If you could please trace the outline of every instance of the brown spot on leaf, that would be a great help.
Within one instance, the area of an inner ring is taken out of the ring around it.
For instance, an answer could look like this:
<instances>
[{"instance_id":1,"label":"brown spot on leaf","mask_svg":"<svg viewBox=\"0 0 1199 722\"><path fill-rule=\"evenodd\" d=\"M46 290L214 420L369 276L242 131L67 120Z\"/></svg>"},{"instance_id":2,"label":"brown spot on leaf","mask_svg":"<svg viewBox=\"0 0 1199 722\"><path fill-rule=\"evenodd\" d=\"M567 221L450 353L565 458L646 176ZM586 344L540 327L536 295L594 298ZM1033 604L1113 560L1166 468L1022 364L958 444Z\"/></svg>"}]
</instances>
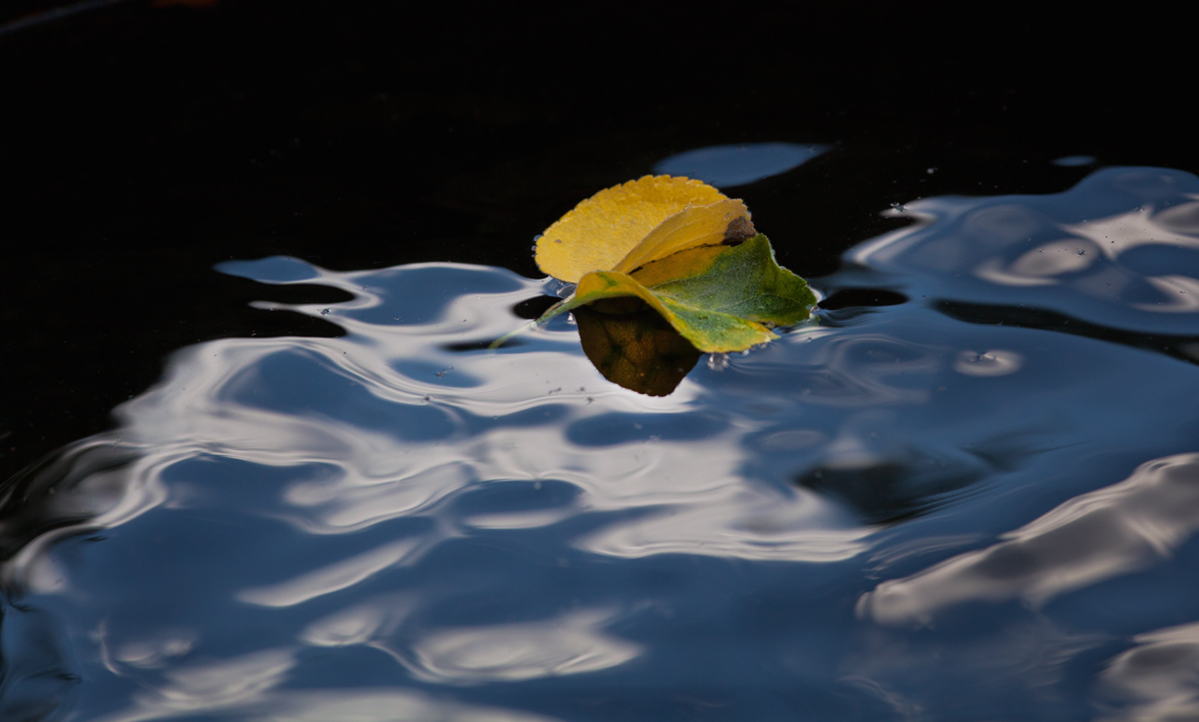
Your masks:
<instances>
[{"instance_id":1,"label":"brown spot on leaf","mask_svg":"<svg viewBox=\"0 0 1199 722\"><path fill-rule=\"evenodd\" d=\"M726 229L723 241L723 245L737 245L744 241L757 235L756 231L751 220L746 216L739 216L730 222Z\"/></svg>"}]
</instances>

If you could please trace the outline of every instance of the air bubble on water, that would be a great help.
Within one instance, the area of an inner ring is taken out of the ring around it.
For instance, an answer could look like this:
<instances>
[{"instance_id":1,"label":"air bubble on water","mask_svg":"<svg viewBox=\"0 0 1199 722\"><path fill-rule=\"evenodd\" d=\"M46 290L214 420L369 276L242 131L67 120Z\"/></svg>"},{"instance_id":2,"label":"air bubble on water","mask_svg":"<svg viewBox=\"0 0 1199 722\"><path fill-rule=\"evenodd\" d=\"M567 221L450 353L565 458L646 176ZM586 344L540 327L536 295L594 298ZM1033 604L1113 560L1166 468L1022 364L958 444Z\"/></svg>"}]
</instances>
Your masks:
<instances>
[{"instance_id":1,"label":"air bubble on water","mask_svg":"<svg viewBox=\"0 0 1199 722\"><path fill-rule=\"evenodd\" d=\"M728 354L724 353L713 353L709 355L708 362L708 368L713 371L720 372L726 369L729 364Z\"/></svg>"}]
</instances>

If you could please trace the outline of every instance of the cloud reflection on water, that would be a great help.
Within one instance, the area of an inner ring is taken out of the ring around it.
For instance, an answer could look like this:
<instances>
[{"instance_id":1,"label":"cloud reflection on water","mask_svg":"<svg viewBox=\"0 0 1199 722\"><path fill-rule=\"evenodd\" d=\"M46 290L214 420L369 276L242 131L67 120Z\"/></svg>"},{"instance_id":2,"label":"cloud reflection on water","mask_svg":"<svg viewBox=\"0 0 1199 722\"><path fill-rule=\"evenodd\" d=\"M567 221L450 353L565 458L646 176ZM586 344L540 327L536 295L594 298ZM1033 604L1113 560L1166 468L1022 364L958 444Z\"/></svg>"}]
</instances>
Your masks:
<instances>
[{"instance_id":1,"label":"cloud reflection on water","mask_svg":"<svg viewBox=\"0 0 1199 722\"><path fill-rule=\"evenodd\" d=\"M334 306L255 304L316 315L347 330L341 338L223 339L176 353L162 383L119 408L120 429L75 445L23 488L21 513L0 519L7 547L21 551L4 565L4 580L34 612L4 608L4 639L29 639L23 651L59 648L21 630L42 614L82 671L78 710L115 720L210 716L249 719L541 719L584 716L577 699L612 699L614 714L649 709L735 720L819 701L830 718L976 719L1005 709L1009 718L1081 718L1076 669L1121 635L1082 612L1066 623L1053 612L1087 594L1131 584L1130 571L1157 574L1199 526L1199 496L1193 489L1195 366L1152 345L1161 328L1199 337L1194 313L1167 313L1160 280L1193 279L1194 198L1177 199L1194 182L1172 172L1101 171L1070 194L1033 198L931 199L910 206L928 221L868 244L850 257L864 262L828 282L903 286L891 306L842 308L764 348L693 369L670 397L647 398L610 385L583 358L575 330L563 321L493 353L484 347L519 324L509 309L546 286L499 269L439 264L338 274L290 258L228 264L226 269L264 281L330 285L354 297ZM1033 302L1061 316L1066 333L1005 323L1004 307ZM1125 243L1113 258L1098 248L1107 221L1120 216L1130 237L1167 230L1177 243ZM945 300L999 314L988 324L944 312ZM48 697L28 673L6 672L27 698ZM1192 602L1178 589L1160 595L1181 620ZM11 655L20 670L55 668L31 655ZM1088 314L1098 330L1087 336L1068 333ZM1148 614L1128 634L1163 625ZM1104 336L1115 325L1144 335Z\"/></svg>"},{"instance_id":2,"label":"cloud reflection on water","mask_svg":"<svg viewBox=\"0 0 1199 722\"><path fill-rule=\"evenodd\" d=\"M301 604L314 598L349 588L390 567L411 561L420 547L420 541L416 539L402 539L333 565L308 572L296 578L268 586L246 589L236 593L236 598L249 604L272 607L281 607Z\"/></svg>"},{"instance_id":3,"label":"cloud reflection on water","mask_svg":"<svg viewBox=\"0 0 1199 722\"><path fill-rule=\"evenodd\" d=\"M457 326L443 320L462 304L454 300L443 312L423 314L425 323L380 325L350 319L356 309L386 306L378 292L325 315L354 331L344 339L223 340L183 352L173 365L170 380L121 408L131 436L144 447L163 448L168 440L188 439L205 453L271 465L322 467L323 473L288 484L273 515L314 534L355 533L395 518L442 514L440 507L475 485L494 479L565 480L587 495L575 501L574 509L618 510L666 503L681 506L668 547L688 547L712 536L704 551L752 558L762 553L762 543L735 529L720 532L719 524L739 524L722 510L740 477L737 443L744 430L729 430L721 423L705 426L693 410L699 388L686 380L675 395L654 399L614 389L584 362L564 366L563 351L578 358L577 342L558 333L539 334L528 347L509 354L447 352L444 347L465 337ZM833 538L858 538L863 531L843 531L842 515L817 496L799 492L806 528L823 559ZM501 293L460 313L478 320L466 337L500 335L511 322L505 308L541 286L521 279L520 291ZM477 528L528 528L561 520L566 512L546 509L520 515L521 521L458 519L440 527L442 537L465 524ZM464 388L439 384L435 372L415 379L397 371L390 359L426 358L426 365L472 375L480 383ZM412 430L389 422L407 408L430 419ZM327 398L321 386L345 385L337 403L296 401L304 396ZM847 397L841 386L862 384L861 377L822 393L834 404ZM681 423L695 429L696 438L661 438L660 434L677 434ZM660 414L672 417L665 430L654 434L653 416ZM241 598L261 603L266 590L242 591ZM900 393L872 380L870 395ZM288 396L284 408L275 389L308 389ZM308 593L277 591L281 598L306 600ZM776 503L776 493L758 489L764 504ZM833 554L839 558L860 547L852 544ZM822 525L832 522L832 536L818 532ZM513 377L510 366L518 360L521 372ZM353 409L337 410L353 396ZM421 269L404 269L409 277ZM906 373L905 366L887 372ZM858 353L848 345L841 352Z\"/></svg>"},{"instance_id":4,"label":"cloud reflection on water","mask_svg":"<svg viewBox=\"0 0 1199 722\"><path fill-rule=\"evenodd\" d=\"M1140 634L1134 638L1135 646L1112 659L1101 676L1107 701L1131 702L1128 708L1100 716L1101 722L1178 722L1199 718L1199 687L1195 684L1199 677L1199 622Z\"/></svg>"},{"instance_id":5,"label":"cloud reflection on water","mask_svg":"<svg viewBox=\"0 0 1199 722\"><path fill-rule=\"evenodd\" d=\"M1115 168L1098 171L1064 193L1045 196L1010 196L987 199L944 197L925 199L909 203L901 214L917 220L917 224L864 243L846 255L853 261L877 270L903 274L919 273L923 292L972 300L1052 309L1084 321L1142 332L1191 333L1194 320L1185 316L1199 310L1199 200L1199 183L1192 174L1156 168ZM1147 262L1144 251L1169 261L1168 270ZM1022 290L1018 297L1010 292L1014 287Z\"/></svg>"},{"instance_id":6,"label":"cloud reflection on water","mask_svg":"<svg viewBox=\"0 0 1199 722\"><path fill-rule=\"evenodd\" d=\"M231 712L262 701L272 690L284 682L286 675L296 664L294 649L269 649L219 661L175 667L165 673L166 684L133 695L134 706L130 709L101 717L97 722L133 722L191 716L202 713Z\"/></svg>"},{"instance_id":7,"label":"cloud reflection on water","mask_svg":"<svg viewBox=\"0 0 1199 722\"><path fill-rule=\"evenodd\" d=\"M130 707L96 718L93 722L146 722L199 716L280 722L393 722L397 720L435 720L449 722L554 722L553 718L494 707L473 705L442 699L413 690L365 687L323 690L319 688L290 689L285 686L287 676L299 662L296 648L281 648L262 651L240 657L177 668L167 674L167 683L156 688L134 693Z\"/></svg>"},{"instance_id":8,"label":"cloud reflection on water","mask_svg":"<svg viewBox=\"0 0 1199 722\"><path fill-rule=\"evenodd\" d=\"M859 600L858 613L882 624L931 623L939 610L969 601L999 602L1018 598L1038 607L1059 596L1147 566L1170 553L1199 527L1199 454L1187 454L1155 460L1138 467L1126 481L1073 498L1019 529L1003 534L1000 542L984 549L962 554L909 577L884 582Z\"/></svg>"},{"instance_id":9,"label":"cloud reflection on water","mask_svg":"<svg viewBox=\"0 0 1199 722\"><path fill-rule=\"evenodd\" d=\"M572 612L557 618L537 622L498 625L490 627L470 627L437 631L422 637L414 646L416 672L420 678L451 683L465 683L491 681L516 681L593 672L624 664L641 654L641 646L603 633L600 628L617 616L610 612L588 610Z\"/></svg>"}]
</instances>

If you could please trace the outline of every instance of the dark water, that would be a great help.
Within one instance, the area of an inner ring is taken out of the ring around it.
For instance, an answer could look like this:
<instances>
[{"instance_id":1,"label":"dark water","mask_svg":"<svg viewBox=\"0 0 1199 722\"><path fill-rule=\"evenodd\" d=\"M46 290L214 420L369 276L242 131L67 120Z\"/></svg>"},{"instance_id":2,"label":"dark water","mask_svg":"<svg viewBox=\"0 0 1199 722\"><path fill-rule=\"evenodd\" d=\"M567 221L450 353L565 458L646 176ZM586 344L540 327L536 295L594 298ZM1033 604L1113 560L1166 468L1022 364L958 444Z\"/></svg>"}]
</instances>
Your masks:
<instances>
[{"instance_id":1,"label":"dark water","mask_svg":"<svg viewBox=\"0 0 1199 722\"><path fill-rule=\"evenodd\" d=\"M269 298L280 284L342 301L256 306L311 318L311 336L216 339L175 352L161 382L116 408L118 428L80 441L7 485L0 526L5 551L0 719L140 720L1179 720L1199 717L1199 543L1199 177L1163 167L1097 169L1075 186L1050 195L937 196L892 209L904 226L849 249L839 272L812 281L825 297L818 319L751 353L702 359L672 396L652 399L609 384L591 367L566 319L493 353L486 344L524 322L513 309L549 286L493 266L432 263L342 273L284 256L222 262L220 273L255 280Z\"/></svg>"}]
</instances>

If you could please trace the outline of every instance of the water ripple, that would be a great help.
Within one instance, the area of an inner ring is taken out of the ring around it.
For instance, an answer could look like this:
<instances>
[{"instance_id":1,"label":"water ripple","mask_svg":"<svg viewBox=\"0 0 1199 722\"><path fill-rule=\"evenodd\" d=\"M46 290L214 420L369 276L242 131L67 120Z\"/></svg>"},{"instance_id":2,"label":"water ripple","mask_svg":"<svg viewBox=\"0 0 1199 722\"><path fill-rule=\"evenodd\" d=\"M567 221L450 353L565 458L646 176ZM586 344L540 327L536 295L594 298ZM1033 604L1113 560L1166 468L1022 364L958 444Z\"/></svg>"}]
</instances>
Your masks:
<instances>
[{"instance_id":1,"label":"water ripple","mask_svg":"<svg viewBox=\"0 0 1199 722\"><path fill-rule=\"evenodd\" d=\"M925 199L908 204L904 213L919 223L860 246L847 256L856 264L918 280L918 295L979 303L1013 303L1012 289L1020 289L1019 305L1058 311L1087 322L1144 333L1199 334L1199 304L1194 300L1199 284L1199 178L1185 172L1154 168L1115 168L1098 171L1065 193L1045 196L1021 196L980 199L948 197ZM1145 251L1171 260L1169 272L1144 266Z\"/></svg>"},{"instance_id":2,"label":"water ripple","mask_svg":"<svg viewBox=\"0 0 1199 722\"><path fill-rule=\"evenodd\" d=\"M1196 504L1199 321L1189 299L1199 276L1199 178L1163 169L1102 169L1065 194L923 200L906 206L919 223L851 250L844 271L819 283L834 292L819 324L792 330L769 346L696 366L669 397L646 397L609 384L582 354L575 328L561 319L493 353L487 344L524 323L512 309L552 288L500 269L440 263L341 274L286 257L222 264L222 270L266 283L332 287L349 300L328 305L257 303L322 319L346 331L338 338L220 339L177 351L160 383L117 408L118 429L73 445L5 486L0 515L4 671L0 715L68 713L109 722L176 718L553 720L595 718L590 701L603 700L603 718L687 719L701 710L712 719L1083 719L1099 708L1113 719L1189 714Z\"/></svg>"}]
</instances>

